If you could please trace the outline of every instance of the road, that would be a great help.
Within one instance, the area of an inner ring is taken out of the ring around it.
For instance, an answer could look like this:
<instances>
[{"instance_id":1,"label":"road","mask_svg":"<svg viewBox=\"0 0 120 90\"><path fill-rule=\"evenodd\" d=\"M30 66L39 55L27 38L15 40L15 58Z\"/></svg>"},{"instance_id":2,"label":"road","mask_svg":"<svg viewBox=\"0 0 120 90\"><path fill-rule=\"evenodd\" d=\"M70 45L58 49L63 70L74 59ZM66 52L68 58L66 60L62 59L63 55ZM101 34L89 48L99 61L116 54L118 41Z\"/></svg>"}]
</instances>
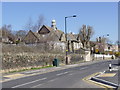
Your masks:
<instances>
[{"instance_id":1,"label":"road","mask_svg":"<svg viewBox=\"0 0 120 90\"><path fill-rule=\"evenodd\" d=\"M108 64L111 62L107 60L103 61L104 60L100 61L99 61L95 63L93 63L86 65L79 66L66 69L62 70L60 70L52 72L42 74L30 76L17 79L8 81L7 82L3 82L2 85L3 88L100 88L102 87L92 84L94 83L89 83L82 80L83 78L88 76L94 73L101 72L107 69L108 69ZM118 63L117 62L117 60L112 60L112 64Z\"/></svg>"}]
</instances>

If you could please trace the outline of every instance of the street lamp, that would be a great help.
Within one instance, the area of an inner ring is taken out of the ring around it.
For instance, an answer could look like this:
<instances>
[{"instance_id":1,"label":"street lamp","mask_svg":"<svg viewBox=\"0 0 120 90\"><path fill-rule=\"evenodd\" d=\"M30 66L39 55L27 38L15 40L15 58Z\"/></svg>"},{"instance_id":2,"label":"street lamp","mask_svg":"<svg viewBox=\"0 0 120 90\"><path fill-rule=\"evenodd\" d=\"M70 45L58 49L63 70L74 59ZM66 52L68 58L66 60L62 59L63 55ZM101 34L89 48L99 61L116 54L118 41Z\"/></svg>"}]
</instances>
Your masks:
<instances>
[{"instance_id":1,"label":"street lamp","mask_svg":"<svg viewBox=\"0 0 120 90\"><path fill-rule=\"evenodd\" d=\"M68 46L67 33L67 23L66 22L67 18L76 17L76 15L72 15L74 16L69 16L65 17L65 32L66 44L66 64L68 64L68 56L67 58L68 50Z\"/></svg>"},{"instance_id":2,"label":"street lamp","mask_svg":"<svg viewBox=\"0 0 120 90\"><path fill-rule=\"evenodd\" d=\"M102 38L104 39L105 36L110 37L109 36L109 34L107 34L105 35L104 34ZM103 52L103 60L104 58L105 51L104 49ZM105 49L105 44L103 44L104 48ZM107 43L108 45L108 40Z\"/></svg>"}]
</instances>

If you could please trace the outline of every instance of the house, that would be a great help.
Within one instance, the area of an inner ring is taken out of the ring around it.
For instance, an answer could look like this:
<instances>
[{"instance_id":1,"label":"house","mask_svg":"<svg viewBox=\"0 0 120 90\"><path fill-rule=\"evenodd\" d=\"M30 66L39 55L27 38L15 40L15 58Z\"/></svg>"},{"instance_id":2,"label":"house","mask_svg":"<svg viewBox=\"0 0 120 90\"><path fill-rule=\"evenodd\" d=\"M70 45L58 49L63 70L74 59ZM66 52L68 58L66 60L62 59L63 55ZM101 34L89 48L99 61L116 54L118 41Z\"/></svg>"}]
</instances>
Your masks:
<instances>
[{"instance_id":1,"label":"house","mask_svg":"<svg viewBox=\"0 0 120 90\"><path fill-rule=\"evenodd\" d=\"M57 42L64 41L64 38L62 38L63 34L62 36L63 32L59 30L54 31L56 30L54 30L50 27L43 25L39 31L37 32L33 32L30 30L27 34L22 41L26 43L27 44L41 43L45 43L53 41L51 42Z\"/></svg>"},{"instance_id":2,"label":"house","mask_svg":"<svg viewBox=\"0 0 120 90\"><path fill-rule=\"evenodd\" d=\"M37 35L34 34L36 33L34 33L30 30L26 36L24 37L22 41L26 43L27 44L33 44L39 42L39 39Z\"/></svg>"},{"instance_id":3,"label":"house","mask_svg":"<svg viewBox=\"0 0 120 90\"><path fill-rule=\"evenodd\" d=\"M82 47L82 44L80 40L78 40L78 34L74 34L71 32L72 33L68 33L67 36L68 45L68 49L70 52L74 52Z\"/></svg>"},{"instance_id":4,"label":"house","mask_svg":"<svg viewBox=\"0 0 120 90\"><path fill-rule=\"evenodd\" d=\"M98 42L93 41L95 42L91 41L90 44L92 48L90 49L93 50L94 53L100 53L113 54L114 52L118 52L118 45L116 45L105 43L101 43L97 41Z\"/></svg>"},{"instance_id":5,"label":"house","mask_svg":"<svg viewBox=\"0 0 120 90\"><path fill-rule=\"evenodd\" d=\"M106 44L105 48L105 52L106 51L118 52L118 45L108 44Z\"/></svg>"},{"instance_id":6,"label":"house","mask_svg":"<svg viewBox=\"0 0 120 90\"><path fill-rule=\"evenodd\" d=\"M81 46L82 45L80 41L78 40L77 39L78 35L76 33L76 35L72 33L67 34L67 41L69 42L66 42L66 40L65 35L63 31L57 29L55 20L52 20L52 24L51 27L44 25L36 32L32 32L31 29L27 34L22 41L27 44L33 44L38 43L36 44L41 43L49 43L50 45L50 47L59 48L60 48L65 51L66 47L66 43L67 43L68 49L68 51L73 52L75 51L73 50L79 49Z\"/></svg>"},{"instance_id":7,"label":"house","mask_svg":"<svg viewBox=\"0 0 120 90\"><path fill-rule=\"evenodd\" d=\"M13 44L15 41L15 36L11 33L5 30L0 30L0 42L8 44Z\"/></svg>"}]
</instances>

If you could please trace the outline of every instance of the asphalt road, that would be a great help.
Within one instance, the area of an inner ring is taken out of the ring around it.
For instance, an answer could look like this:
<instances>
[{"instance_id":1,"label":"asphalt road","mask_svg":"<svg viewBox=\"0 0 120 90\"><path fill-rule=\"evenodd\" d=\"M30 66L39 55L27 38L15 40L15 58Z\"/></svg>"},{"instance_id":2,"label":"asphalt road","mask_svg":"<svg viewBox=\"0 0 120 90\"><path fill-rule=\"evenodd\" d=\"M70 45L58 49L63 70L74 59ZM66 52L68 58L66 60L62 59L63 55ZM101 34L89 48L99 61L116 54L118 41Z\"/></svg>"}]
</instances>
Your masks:
<instances>
[{"instance_id":1,"label":"asphalt road","mask_svg":"<svg viewBox=\"0 0 120 90\"><path fill-rule=\"evenodd\" d=\"M108 69L108 64L109 66L110 61L100 61L93 64L91 64L75 67L74 67L67 69L51 72L37 75L25 77L13 80L12 80L5 82L2 83L2 88L100 88L102 87L92 84L93 83L88 83L82 80L83 78L88 76L94 73L101 72L107 69ZM116 64L119 62L116 60L112 60L112 64Z\"/></svg>"}]
</instances>

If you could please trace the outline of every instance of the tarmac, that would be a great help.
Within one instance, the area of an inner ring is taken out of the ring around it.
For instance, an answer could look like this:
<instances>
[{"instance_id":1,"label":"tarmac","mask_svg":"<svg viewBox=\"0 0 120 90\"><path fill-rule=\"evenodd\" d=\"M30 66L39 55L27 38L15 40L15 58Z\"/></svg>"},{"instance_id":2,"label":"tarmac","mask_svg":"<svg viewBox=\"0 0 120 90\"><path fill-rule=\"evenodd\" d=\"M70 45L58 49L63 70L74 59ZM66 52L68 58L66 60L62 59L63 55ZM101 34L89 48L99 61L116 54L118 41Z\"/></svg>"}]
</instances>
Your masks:
<instances>
[{"instance_id":1,"label":"tarmac","mask_svg":"<svg viewBox=\"0 0 120 90\"><path fill-rule=\"evenodd\" d=\"M112 65L112 71L109 70L109 68L103 72L97 72L100 73L96 75L91 77L90 80L100 83L110 86L111 86L117 90L119 89L120 90L120 65ZM57 67L43 68L44 69L35 70L31 70L20 72L5 74L2 75L2 80L0 82L3 82L18 78L30 76L34 75L41 74L54 71L65 69L79 66L86 65L88 64L98 62L96 61L92 61L84 63L69 65L64 65Z\"/></svg>"},{"instance_id":2,"label":"tarmac","mask_svg":"<svg viewBox=\"0 0 120 90\"><path fill-rule=\"evenodd\" d=\"M46 68L35 70L29 70L20 72L10 73L3 73L2 76L2 80L0 80L0 82L3 82L15 79L29 76L40 74L51 72L59 70L61 70L74 67L85 65L92 63L98 62L96 61L91 61L89 62L83 62L79 64L65 65L60 65L57 67L52 67Z\"/></svg>"}]
</instances>

